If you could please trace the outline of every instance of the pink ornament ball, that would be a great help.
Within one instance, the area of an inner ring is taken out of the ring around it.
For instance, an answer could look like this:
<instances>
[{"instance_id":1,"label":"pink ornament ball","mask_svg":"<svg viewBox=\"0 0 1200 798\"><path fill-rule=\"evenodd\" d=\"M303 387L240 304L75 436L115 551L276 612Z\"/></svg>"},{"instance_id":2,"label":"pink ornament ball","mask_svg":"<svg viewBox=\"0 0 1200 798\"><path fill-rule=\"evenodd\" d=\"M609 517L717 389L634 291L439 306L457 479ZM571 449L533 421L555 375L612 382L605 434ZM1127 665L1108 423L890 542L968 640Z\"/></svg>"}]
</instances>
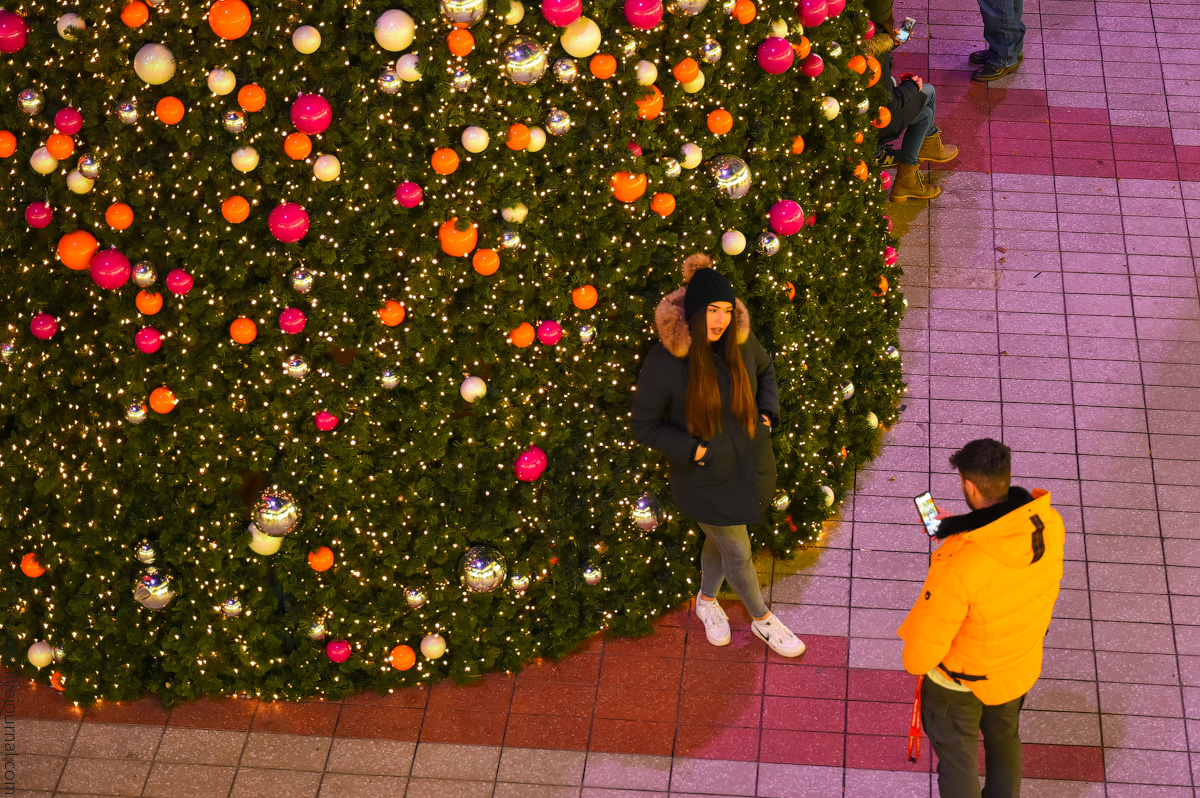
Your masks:
<instances>
[{"instance_id":1,"label":"pink ornament ball","mask_svg":"<svg viewBox=\"0 0 1200 798\"><path fill-rule=\"evenodd\" d=\"M772 230L778 235L787 236L795 235L804 227L804 215L801 206L793 200L781 200L774 203L769 213L769 223Z\"/></svg>"},{"instance_id":2,"label":"pink ornament ball","mask_svg":"<svg viewBox=\"0 0 1200 798\"><path fill-rule=\"evenodd\" d=\"M55 114L54 121L54 125L58 132L68 136L72 136L79 132L83 125L83 118L79 111L72 107L68 106L60 110Z\"/></svg>"},{"instance_id":3,"label":"pink ornament ball","mask_svg":"<svg viewBox=\"0 0 1200 798\"><path fill-rule=\"evenodd\" d=\"M826 0L800 0L799 14L802 25L807 28L819 26L827 19L827 5Z\"/></svg>"},{"instance_id":4,"label":"pink ornament ball","mask_svg":"<svg viewBox=\"0 0 1200 798\"><path fill-rule=\"evenodd\" d=\"M624 13L627 20L634 27L645 30L654 28L661 20L664 12L664 8L661 0L625 0Z\"/></svg>"},{"instance_id":5,"label":"pink ornament ball","mask_svg":"<svg viewBox=\"0 0 1200 798\"><path fill-rule=\"evenodd\" d=\"M884 215L884 219L886 223L886 229L889 234L893 231L893 222L889 215Z\"/></svg>"},{"instance_id":6,"label":"pink ornament ball","mask_svg":"<svg viewBox=\"0 0 1200 798\"><path fill-rule=\"evenodd\" d=\"M897 252L895 248L889 245L885 248L884 262L886 266L894 266L897 261Z\"/></svg>"},{"instance_id":7,"label":"pink ornament ball","mask_svg":"<svg viewBox=\"0 0 1200 798\"><path fill-rule=\"evenodd\" d=\"M269 230L276 239L283 243L294 243L304 238L309 228L309 217L305 209L298 204L285 202L274 208L270 213L268 219Z\"/></svg>"},{"instance_id":8,"label":"pink ornament ball","mask_svg":"<svg viewBox=\"0 0 1200 798\"><path fill-rule=\"evenodd\" d=\"M866 31L864 36L864 40L870 40L875 34L875 27L872 21L868 20L867 25Z\"/></svg>"},{"instance_id":9,"label":"pink ornament ball","mask_svg":"<svg viewBox=\"0 0 1200 798\"><path fill-rule=\"evenodd\" d=\"M547 455L540 447L532 446L518 456L514 463L515 476L519 481L532 482L540 478L548 463Z\"/></svg>"},{"instance_id":10,"label":"pink ornament ball","mask_svg":"<svg viewBox=\"0 0 1200 798\"><path fill-rule=\"evenodd\" d=\"M11 54L19 51L27 44L28 26L23 17L14 12L0 9L0 54Z\"/></svg>"},{"instance_id":11,"label":"pink ornament ball","mask_svg":"<svg viewBox=\"0 0 1200 798\"><path fill-rule=\"evenodd\" d=\"M632 153L636 157L641 157L643 154L643 149L636 141L630 140L627 145L627 150Z\"/></svg>"},{"instance_id":12,"label":"pink ornament ball","mask_svg":"<svg viewBox=\"0 0 1200 798\"><path fill-rule=\"evenodd\" d=\"M290 114L293 125L301 132L311 135L320 134L328 128L332 120L332 110L330 104L322 96L314 94L301 94L292 105Z\"/></svg>"},{"instance_id":13,"label":"pink ornament ball","mask_svg":"<svg viewBox=\"0 0 1200 798\"><path fill-rule=\"evenodd\" d=\"M351 645L345 640L332 640L326 646L326 654L329 659L336 663L342 663L349 659L351 652Z\"/></svg>"},{"instance_id":14,"label":"pink ornament ball","mask_svg":"<svg viewBox=\"0 0 1200 798\"><path fill-rule=\"evenodd\" d=\"M194 284L194 280L190 274L182 269L174 269L167 275L166 284L168 290L177 295L185 295L191 290Z\"/></svg>"},{"instance_id":15,"label":"pink ornament ball","mask_svg":"<svg viewBox=\"0 0 1200 798\"><path fill-rule=\"evenodd\" d=\"M757 60L760 67L766 72L772 74L780 74L787 71L792 65L795 55L791 45L785 38L772 36L765 39L759 46L757 50Z\"/></svg>"},{"instance_id":16,"label":"pink ornament ball","mask_svg":"<svg viewBox=\"0 0 1200 798\"><path fill-rule=\"evenodd\" d=\"M826 0L826 15L827 19L839 16L845 8L846 0Z\"/></svg>"},{"instance_id":17,"label":"pink ornament ball","mask_svg":"<svg viewBox=\"0 0 1200 798\"><path fill-rule=\"evenodd\" d=\"M141 352L149 354L156 352L160 349L162 342L162 336L160 332L152 327L144 327L135 334L135 344Z\"/></svg>"},{"instance_id":18,"label":"pink ornament ball","mask_svg":"<svg viewBox=\"0 0 1200 798\"><path fill-rule=\"evenodd\" d=\"M559 27L567 27L578 19L582 14L582 0L542 0L542 13L545 19L552 25Z\"/></svg>"},{"instance_id":19,"label":"pink ornament ball","mask_svg":"<svg viewBox=\"0 0 1200 798\"><path fill-rule=\"evenodd\" d=\"M46 340L54 336L58 328L57 319L49 313L41 313L34 316L31 320L30 325L30 329L35 338L42 340Z\"/></svg>"},{"instance_id":20,"label":"pink ornament ball","mask_svg":"<svg viewBox=\"0 0 1200 798\"><path fill-rule=\"evenodd\" d=\"M339 418L324 410L314 413L314 422L318 429L322 431L331 431L338 425Z\"/></svg>"},{"instance_id":21,"label":"pink ornament ball","mask_svg":"<svg viewBox=\"0 0 1200 798\"><path fill-rule=\"evenodd\" d=\"M806 217L805 224L810 227L815 226L816 222L816 215L815 211Z\"/></svg>"},{"instance_id":22,"label":"pink ornament ball","mask_svg":"<svg viewBox=\"0 0 1200 798\"><path fill-rule=\"evenodd\" d=\"M98 252L92 259L89 268L93 281L102 288L112 290L119 288L127 282L131 275L131 264L127 257L117 249L109 249Z\"/></svg>"},{"instance_id":23,"label":"pink ornament ball","mask_svg":"<svg viewBox=\"0 0 1200 798\"><path fill-rule=\"evenodd\" d=\"M558 322L551 320L541 321L536 330L536 334L539 341L544 345L551 346L557 344L561 339L563 335L563 331L561 326Z\"/></svg>"},{"instance_id":24,"label":"pink ornament ball","mask_svg":"<svg viewBox=\"0 0 1200 798\"><path fill-rule=\"evenodd\" d=\"M890 172L883 171L880 175L881 186L883 190L889 190L893 182L893 177Z\"/></svg>"},{"instance_id":25,"label":"pink ornament ball","mask_svg":"<svg viewBox=\"0 0 1200 798\"><path fill-rule=\"evenodd\" d=\"M47 227L51 222L53 218L53 210L49 204L41 201L30 203L25 210L25 218L30 227L39 229Z\"/></svg>"},{"instance_id":26,"label":"pink ornament ball","mask_svg":"<svg viewBox=\"0 0 1200 798\"><path fill-rule=\"evenodd\" d=\"M284 309L279 316L279 325L281 330L287 334L298 334L306 327L306 316L301 310L289 307Z\"/></svg>"},{"instance_id":27,"label":"pink ornament ball","mask_svg":"<svg viewBox=\"0 0 1200 798\"><path fill-rule=\"evenodd\" d=\"M396 200L402 206L406 208L413 208L417 206L422 202L423 196L423 191L420 185L411 181L406 181L398 186L395 193Z\"/></svg>"},{"instance_id":28,"label":"pink ornament ball","mask_svg":"<svg viewBox=\"0 0 1200 798\"><path fill-rule=\"evenodd\" d=\"M816 78L823 72L824 66L823 60L819 55L812 53L801 61L801 70L803 74L810 78Z\"/></svg>"}]
</instances>

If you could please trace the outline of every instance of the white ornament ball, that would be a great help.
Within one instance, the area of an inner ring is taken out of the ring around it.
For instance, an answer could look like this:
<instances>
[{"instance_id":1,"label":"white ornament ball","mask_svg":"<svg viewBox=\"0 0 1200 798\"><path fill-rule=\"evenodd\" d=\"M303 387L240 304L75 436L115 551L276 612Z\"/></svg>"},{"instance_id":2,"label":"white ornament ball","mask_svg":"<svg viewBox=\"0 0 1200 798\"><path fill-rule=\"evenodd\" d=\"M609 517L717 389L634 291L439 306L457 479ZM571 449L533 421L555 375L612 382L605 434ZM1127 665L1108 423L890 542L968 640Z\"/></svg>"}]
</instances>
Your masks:
<instances>
[{"instance_id":1,"label":"white ornament ball","mask_svg":"<svg viewBox=\"0 0 1200 798\"><path fill-rule=\"evenodd\" d=\"M840 112L840 103L836 98L830 97L826 97L821 103L821 110L822 114L826 120L831 120L837 117Z\"/></svg>"},{"instance_id":2,"label":"white ornament ball","mask_svg":"<svg viewBox=\"0 0 1200 798\"><path fill-rule=\"evenodd\" d=\"M788 24L785 20L781 19L775 19L771 24L772 37L785 38L788 36Z\"/></svg>"},{"instance_id":3,"label":"white ornament ball","mask_svg":"<svg viewBox=\"0 0 1200 798\"><path fill-rule=\"evenodd\" d=\"M78 169L71 171L67 177L67 184L69 189L76 194L85 194L90 192L94 186L95 181L84 176Z\"/></svg>"},{"instance_id":4,"label":"white ornament ball","mask_svg":"<svg viewBox=\"0 0 1200 798\"><path fill-rule=\"evenodd\" d=\"M699 145L693 142L688 142L681 147L682 162L682 166L689 169L693 169L700 165L703 158L703 150Z\"/></svg>"},{"instance_id":5,"label":"white ornament ball","mask_svg":"<svg viewBox=\"0 0 1200 798\"><path fill-rule=\"evenodd\" d=\"M469 126L462 133L461 140L464 148L471 153L479 153L484 151L488 147L490 139L489 135L486 130L481 127L475 126Z\"/></svg>"},{"instance_id":6,"label":"white ornament ball","mask_svg":"<svg viewBox=\"0 0 1200 798\"><path fill-rule=\"evenodd\" d=\"M281 547L284 538L267 535L260 531L255 524L252 523L247 527L251 534L251 539L249 545L250 549L256 553L262 555L267 556L275 554Z\"/></svg>"},{"instance_id":7,"label":"white ornament ball","mask_svg":"<svg viewBox=\"0 0 1200 798\"><path fill-rule=\"evenodd\" d=\"M460 385L460 394L465 401L472 403L486 395L487 387L484 380L475 376L467 376Z\"/></svg>"},{"instance_id":8,"label":"white ornament ball","mask_svg":"<svg viewBox=\"0 0 1200 798\"><path fill-rule=\"evenodd\" d=\"M148 43L139 50L134 59L134 69L139 78L149 85L162 85L168 81L174 76L176 69L176 60L172 52L166 46L156 43Z\"/></svg>"},{"instance_id":9,"label":"white ornament ball","mask_svg":"<svg viewBox=\"0 0 1200 798\"><path fill-rule=\"evenodd\" d=\"M83 19L77 13L66 13L59 18L56 23L56 28L61 38L69 40L77 37L79 33L85 29L86 25Z\"/></svg>"},{"instance_id":10,"label":"white ornament ball","mask_svg":"<svg viewBox=\"0 0 1200 798\"><path fill-rule=\"evenodd\" d=\"M45 175L53 172L59 167L59 161L50 154L47 149L43 146L34 151L30 158L30 164L33 169L40 174Z\"/></svg>"},{"instance_id":11,"label":"white ornament ball","mask_svg":"<svg viewBox=\"0 0 1200 798\"><path fill-rule=\"evenodd\" d=\"M319 181L328 182L335 180L339 177L341 171L340 160L335 156L326 154L318 157L313 166L314 174Z\"/></svg>"},{"instance_id":12,"label":"white ornament ball","mask_svg":"<svg viewBox=\"0 0 1200 798\"><path fill-rule=\"evenodd\" d=\"M821 490L823 497L825 507L832 507L836 499L834 491L828 486L822 486Z\"/></svg>"},{"instance_id":13,"label":"white ornament ball","mask_svg":"<svg viewBox=\"0 0 1200 798\"><path fill-rule=\"evenodd\" d=\"M648 86L656 82L658 75L657 67L651 62L647 60L640 60L636 66L636 78L639 85Z\"/></svg>"},{"instance_id":14,"label":"white ornament ball","mask_svg":"<svg viewBox=\"0 0 1200 798\"><path fill-rule=\"evenodd\" d=\"M505 221L518 224L523 222L527 216L528 208L522 203L518 202L502 209L501 214Z\"/></svg>"},{"instance_id":15,"label":"white ornament ball","mask_svg":"<svg viewBox=\"0 0 1200 798\"><path fill-rule=\"evenodd\" d=\"M295 49L303 54L310 54L316 51L321 46L322 38L318 29L310 25L305 25L296 29L292 36L292 42Z\"/></svg>"},{"instance_id":16,"label":"white ornament ball","mask_svg":"<svg viewBox=\"0 0 1200 798\"><path fill-rule=\"evenodd\" d=\"M407 82L414 82L420 79L421 75L419 64L419 57L415 54L410 53L402 56L396 61L395 71L401 79Z\"/></svg>"},{"instance_id":17,"label":"white ornament ball","mask_svg":"<svg viewBox=\"0 0 1200 798\"><path fill-rule=\"evenodd\" d=\"M27 653L27 656L31 664L40 669L50 664L53 660L53 648L46 641L37 641L30 646Z\"/></svg>"},{"instance_id":18,"label":"white ornament ball","mask_svg":"<svg viewBox=\"0 0 1200 798\"><path fill-rule=\"evenodd\" d=\"M601 43L602 37L600 29L596 22L585 16L581 16L567 27L560 38L560 42L564 50L570 55L576 58L584 58L589 57L597 51Z\"/></svg>"},{"instance_id":19,"label":"white ornament ball","mask_svg":"<svg viewBox=\"0 0 1200 798\"><path fill-rule=\"evenodd\" d=\"M538 126L534 126L530 128L530 141L526 148L526 152L534 153L540 151L545 146L547 139L547 135L544 129Z\"/></svg>"},{"instance_id":20,"label":"white ornament ball","mask_svg":"<svg viewBox=\"0 0 1200 798\"><path fill-rule=\"evenodd\" d=\"M522 21L525 12L524 7L518 0L512 0L509 11L504 18L504 22L509 25L516 25Z\"/></svg>"},{"instance_id":21,"label":"white ornament ball","mask_svg":"<svg viewBox=\"0 0 1200 798\"><path fill-rule=\"evenodd\" d=\"M879 420L877 416L874 412L868 412L866 416L866 420L868 425L871 429L875 429L879 427Z\"/></svg>"},{"instance_id":22,"label":"white ornament ball","mask_svg":"<svg viewBox=\"0 0 1200 798\"><path fill-rule=\"evenodd\" d=\"M693 94L699 92L705 86L705 77L703 72L701 71L693 81L682 84L682 86L686 93Z\"/></svg>"},{"instance_id":23,"label":"white ornament ball","mask_svg":"<svg viewBox=\"0 0 1200 798\"><path fill-rule=\"evenodd\" d=\"M236 77L232 71L224 68L216 68L210 71L207 81L208 88L216 95L222 96L227 95L235 89L236 85Z\"/></svg>"},{"instance_id":24,"label":"white ornament ball","mask_svg":"<svg viewBox=\"0 0 1200 798\"><path fill-rule=\"evenodd\" d=\"M407 12L397 9L390 9L378 17L374 32L376 40L383 49L393 52L398 52L406 49L412 44L415 33L415 21Z\"/></svg>"},{"instance_id":25,"label":"white ornament ball","mask_svg":"<svg viewBox=\"0 0 1200 798\"><path fill-rule=\"evenodd\" d=\"M737 255L742 253L745 249L747 241L745 235L736 229L731 229L724 233L721 240L721 246L723 251L729 255Z\"/></svg>"},{"instance_id":26,"label":"white ornament ball","mask_svg":"<svg viewBox=\"0 0 1200 798\"><path fill-rule=\"evenodd\" d=\"M446 641L441 635L435 634L429 634L424 637L421 642L420 647L422 655L429 659L438 659L446 652Z\"/></svg>"},{"instance_id":27,"label":"white ornament ball","mask_svg":"<svg viewBox=\"0 0 1200 798\"><path fill-rule=\"evenodd\" d=\"M255 148L250 146L246 146L235 150L231 156L231 161L235 169L244 172L249 172L256 168L259 162L259 156Z\"/></svg>"}]
</instances>

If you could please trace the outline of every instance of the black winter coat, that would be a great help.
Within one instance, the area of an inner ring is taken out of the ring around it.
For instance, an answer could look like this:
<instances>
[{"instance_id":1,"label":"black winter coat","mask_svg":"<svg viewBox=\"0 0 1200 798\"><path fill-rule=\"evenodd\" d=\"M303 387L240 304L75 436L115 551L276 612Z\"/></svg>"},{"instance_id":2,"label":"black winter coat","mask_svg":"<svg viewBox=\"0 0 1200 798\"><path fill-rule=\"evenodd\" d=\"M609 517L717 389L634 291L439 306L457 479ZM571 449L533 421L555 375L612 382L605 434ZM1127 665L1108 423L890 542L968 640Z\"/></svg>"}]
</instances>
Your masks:
<instances>
[{"instance_id":1,"label":"black winter coat","mask_svg":"<svg viewBox=\"0 0 1200 798\"><path fill-rule=\"evenodd\" d=\"M662 342L650 352L641 370L632 408L632 432L638 441L668 456L672 496L681 513L698 522L724 526L759 523L763 520L763 508L770 503L775 488L776 464L768 426L758 417L755 437L751 438L732 413L730 372L723 357L714 355L722 401L721 430L709 441L700 441L687 431L686 400L689 370L687 356L692 341L682 313L683 288L664 298L656 315ZM748 312L739 300L734 322L727 334L737 335L758 413L767 415L775 426L779 417L779 397L771 358L750 330ZM694 453L701 442L708 448L703 460L695 462Z\"/></svg>"}]
</instances>

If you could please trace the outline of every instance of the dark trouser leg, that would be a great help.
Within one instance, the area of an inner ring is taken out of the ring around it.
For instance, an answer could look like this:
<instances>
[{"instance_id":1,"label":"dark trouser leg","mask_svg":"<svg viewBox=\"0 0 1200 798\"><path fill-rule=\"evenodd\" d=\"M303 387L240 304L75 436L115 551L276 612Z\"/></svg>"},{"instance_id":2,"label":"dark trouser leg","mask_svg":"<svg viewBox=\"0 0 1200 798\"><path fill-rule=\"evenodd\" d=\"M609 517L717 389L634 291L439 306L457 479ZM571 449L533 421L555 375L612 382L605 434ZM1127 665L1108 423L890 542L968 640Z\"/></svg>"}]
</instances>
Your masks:
<instances>
[{"instance_id":1,"label":"dark trouser leg","mask_svg":"<svg viewBox=\"0 0 1200 798\"><path fill-rule=\"evenodd\" d=\"M753 565L748 531L745 525L731 526L719 526L699 523L706 536L705 546L702 552L702 590L707 595L716 596L708 592L712 581L716 581L715 589L719 589L721 583L710 576L711 551L719 552L719 561L724 577L745 605L752 618L761 618L769 613L763 600L757 574Z\"/></svg>"},{"instance_id":2,"label":"dark trouser leg","mask_svg":"<svg viewBox=\"0 0 1200 798\"><path fill-rule=\"evenodd\" d=\"M1019 715L1025 696L1003 704L994 706L984 706L980 723L984 741L986 772L985 784L982 794L984 798L1019 798L1022 775L1022 753L1019 735Z\"/></svg>"},{"instance_id":3,"label":"dark trouser leg","mask_svg":"<svg viewBox=\"0 0 1200 798\"><path fill-rule=\"evenodd\" d=\"M1018 56L1023 53L1023 40L1026 29L1023 19L1023 0L977 0L983 21L984 37L989 46L988 62L1007 67L1018 62Z\"/></svg>"},{"instance_id":4,"label":"dark trouser leg","mask_svg":"<svg viewBox=\"0 0 1200 798\"><path fill-rule=\"evenodd\" d=\"M981 798L977 758L980 723L984 706L972 693L951 691L938 685L927 678L922 682L922 724L939 760L937 768L939 795L943 798Z\"/></svg>"}]
</instances>

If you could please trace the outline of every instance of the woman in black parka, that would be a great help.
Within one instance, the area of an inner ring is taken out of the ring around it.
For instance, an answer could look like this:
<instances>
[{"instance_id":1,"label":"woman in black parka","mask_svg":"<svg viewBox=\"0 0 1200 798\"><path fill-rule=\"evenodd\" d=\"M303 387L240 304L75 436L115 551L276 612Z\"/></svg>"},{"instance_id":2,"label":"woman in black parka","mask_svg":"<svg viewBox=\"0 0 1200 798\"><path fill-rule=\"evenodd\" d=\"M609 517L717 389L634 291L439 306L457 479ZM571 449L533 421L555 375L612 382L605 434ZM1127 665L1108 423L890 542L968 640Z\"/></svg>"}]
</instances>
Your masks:
<instances>
[{"instance_id":1,"label":"woman in black parka","mask_svg":"<svg viewBox=\"0 0 1200 798\"><path fill-rule=\"evenodd\" d=\"M795 657L804 652L804 644L765 606L751 558L747 524L761 522L775 487L776 467L769 433L779 417L778 393L771 360L750 329L749 314L728 280L713 269L709 256L695 253L683 262L685 286L664 297L656 312L656 324L661 341L648 355L640 373L632 410L632 431L638 441L668 456L672 495L681 512L697 522L706 535L701 557L702 581L695 608L711 644L724 647L731 639L728 618L715 599L725 578L750 612L752 632L781 655Z\"/></svg>"}]
</instances>

